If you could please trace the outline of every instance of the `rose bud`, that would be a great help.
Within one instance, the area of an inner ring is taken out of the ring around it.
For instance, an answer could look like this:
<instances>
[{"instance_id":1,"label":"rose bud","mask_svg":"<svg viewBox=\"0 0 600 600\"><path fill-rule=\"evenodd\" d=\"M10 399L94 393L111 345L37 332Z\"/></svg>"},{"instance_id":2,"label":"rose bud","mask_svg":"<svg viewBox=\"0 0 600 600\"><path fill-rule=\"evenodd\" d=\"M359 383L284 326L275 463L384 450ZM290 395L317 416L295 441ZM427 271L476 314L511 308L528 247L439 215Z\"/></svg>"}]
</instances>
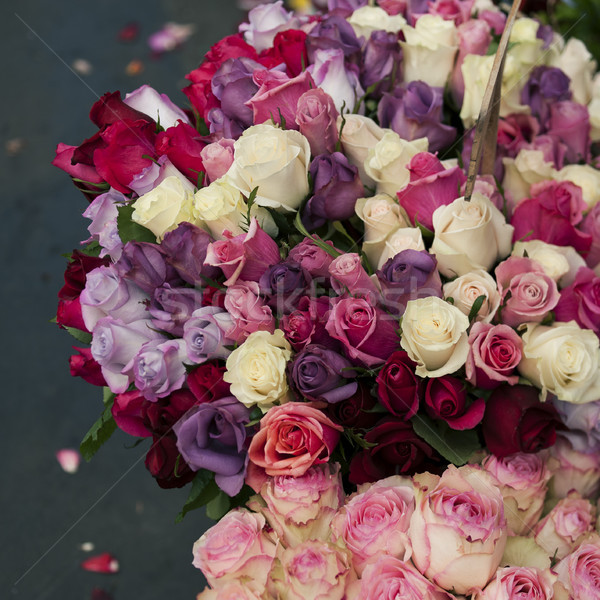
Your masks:
<instances>
[{"instance_id":1,"label":"rose bud","mask_svg":"<svg viewBox=\"0 0 600 600\"><path fill-rule=\"evenodd\" d=\"M419 386L420 378L416 376L414 370L415 364L404 350L398 350L390 356L378 374L376 379L378 399L389 412L396 416L407 419L416 414L419 407Z\"/></svg>"},{"instance_id":2,"label":"rose bud","mask_svg":"<svg viewBox=\"0 0 600 600\"><path fill-rule=\"evenodd\" d=\"M118 427L123 431L131 435L138 437L148 437L152 435L145 423L145 411L150 404L139 390L133 390L116 395L111 409L111 413Z\"/></svg>"},{"instance_id":3,"label":"rose bud","mask_svg":"<svg viewBox=\"0 0 600 600\"><path fill-rule=\"evenodd\" d=\"M178 448L177 448L174 435L163 435L160 437L153 437L153 443L145 458L145 465L148 470L155 479L160 487L164 489L179 488L188 484L196 475L181 458Z\"/></svg>"},{"instance_id":4,"label":"rose bud","mask_svg":"<svg viewBox=\"0 0 600 600\"><path fill-rule=\"evenodd\" d=\"M72 348L78 352L69 358L70 370L71 375L81 377L87 382L93 385L102 386L107 385L101 371L101 367L97 361L92 357L91 348Z\"/></svg>"}]
</instances>

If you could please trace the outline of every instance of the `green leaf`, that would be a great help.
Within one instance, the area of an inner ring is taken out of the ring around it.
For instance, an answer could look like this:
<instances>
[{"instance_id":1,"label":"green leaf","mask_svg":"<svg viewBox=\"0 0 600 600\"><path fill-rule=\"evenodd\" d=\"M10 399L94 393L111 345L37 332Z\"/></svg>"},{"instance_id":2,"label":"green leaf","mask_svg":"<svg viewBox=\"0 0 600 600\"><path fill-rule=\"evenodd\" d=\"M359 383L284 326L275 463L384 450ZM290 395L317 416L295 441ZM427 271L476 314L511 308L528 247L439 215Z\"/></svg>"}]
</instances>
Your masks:
<instances>
[{"instance_id":1,"label":"green leaf","mask_svg":"<svg viewBox=\"0 0 600 600\"><path fill-rule=\"evenodd\" d=\"M109 439L117 427L112 415L111 410L114 401L114 397L105 405L105 409L100 417L92 426L85 436L80 445L80 452L83 458L88 462L105 442Z\"/></svg>"},{"instance_id":2,"label":"green leaf","mask_svg":"<svg viewBox=\"0 0 600 600\"><path fill-rule=\"evenodd\" d=\"M426 227L426 226L420 223L419 222L417 218L415 216L415 226L418 227L421 232L424 242L430 242L433 240L434 236L434 232Z\"/></svg>"},{"instance_id":3,"label":"green leaf","mask_svg":"<svg viewBox=\"0 0 600 600\"><path fill-rule=\"evenodd\" d=\"M214 473L201 468L197 473L194 479L187 499L181 511L177 516L175 520L176 523L181 522L187 513L205 505L215 496L219 493L219 489L214 480Z\"/></svg>"},{"instance_id":4,"label":"green leaf","mask_svg":"<svg viewBox=\"0 0 600 600\"><path fill-rule=\"evenodd\" d=\"M115 394L110 390L110 388L105 386L104 388L103 386L103 402L105 406L112 406L113 403L115 398Z\"/></svg>"},{"instance_id":5,"label":"green leaf","mask_svg":"<svg viewBox=\"0 0 600 600\"><path fill-rule=\"evenodd\" d=\"M481 308L484 302L487 298L487 296L482 294L476 298L472 305L468 317L470 323L475 319Z\"/></svg>"},{"instance_id":6,"label":"green leaf","mask_svg":"<svg viewBox=\"0 0 600 600\"><path fill-rule=\"evenodd\" d=\"M445 422L439 421L434 421L425 415L417 414L411 420L415 433L429 444L443 456L447 460L457 466L461 466L467 463L472 455L477 451L481 449L477 435L476 430L459 431L451 429Z\"/></svg>"},{"instance_id":7,"label":"green leaf","mask_svg":"<svg viewBox=\"0 0 600 600\"><path fill-rule=\"evenodd\" d=\"M156 243L156 236L148 229L137 223L132 220L132 215L134 211L133 204L123 205L118 207L117 226L120 239L124 244L130 241L147 242Z\"/></svg>"},{"instance_id":8,"label":"green leaf","mask_svg":"<svg viewBox=\"0 0 600 600\"><path fill-rule=\"evenodd\" d=\"M83 331L73 327L63 326L66 331L73 337L78 341L84 344L90 344L92 340L92 334L88 332Z\"/></svg>"},{"instance_id":9,"label":"green leaf","mask_svg":"<svg viewBox=\"0 0 600 600\"><path fill-rule=\"evenodd\" d=\"M210 518L216 521L225 515L229 510L231 506L231 499L226 493L221 490L219 490L218 494L211 499L206 506L206 515Z\"/></svg>"},{"instance_id":10,"label":"green leaf","mask_svg":"<svg viewBox=\"0 0 600 600\"><path fill-rule=\"evenodd\" d=\"M279 212L275 209L271 207L266 207L266 209L269 213L273 219L279 231L279 236L289 235L293 230L288 221L283 214Z\"/></svg>"}]
</instances>

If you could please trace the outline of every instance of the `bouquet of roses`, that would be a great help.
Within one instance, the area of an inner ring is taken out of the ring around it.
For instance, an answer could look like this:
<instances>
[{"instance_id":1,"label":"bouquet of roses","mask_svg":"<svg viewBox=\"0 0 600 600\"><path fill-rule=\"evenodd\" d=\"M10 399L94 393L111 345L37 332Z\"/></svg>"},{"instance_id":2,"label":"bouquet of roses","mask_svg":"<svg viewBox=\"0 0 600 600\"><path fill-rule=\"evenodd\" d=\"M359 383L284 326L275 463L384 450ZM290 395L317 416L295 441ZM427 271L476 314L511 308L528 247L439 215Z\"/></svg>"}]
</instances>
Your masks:
<instances>
[{"instance_id":1,"label":"bouquet of roses","mask_svg":"<svg viewBox=\"0 0 600 600\"><path fill-rule=\"evenodd\" d=\"M337 462L346 485L464 465L483 449L499 457L549 448L561 434L559 461L584 461L596 479L600 471L597 455L600 414L600 281L595 271L600 260L600 179L595 142L600 139L600 82L584 45L528 18L516 19L505 61L494 173L480 176L469 199L464 196L473 131L506 15L486 1L329 0L329 11L308 16L285 11L281 1L256 7L238 33L214 45L184 90L192 108L182 109L147 85L125 96L109 92L94 105L89 116L99 130L78 146L59 145L54 164L66 171L88 200L89 239L71 256L56 320L84 344L71 359L71 372L104 389L104 410L81 444L82 453L88 460L117 427L134 436L151 440L145 465L163 488L193 484L183 513L204 504L215 518L242 504L272 476L301 477L316 465Z\"/></svg>"}]
</instances>

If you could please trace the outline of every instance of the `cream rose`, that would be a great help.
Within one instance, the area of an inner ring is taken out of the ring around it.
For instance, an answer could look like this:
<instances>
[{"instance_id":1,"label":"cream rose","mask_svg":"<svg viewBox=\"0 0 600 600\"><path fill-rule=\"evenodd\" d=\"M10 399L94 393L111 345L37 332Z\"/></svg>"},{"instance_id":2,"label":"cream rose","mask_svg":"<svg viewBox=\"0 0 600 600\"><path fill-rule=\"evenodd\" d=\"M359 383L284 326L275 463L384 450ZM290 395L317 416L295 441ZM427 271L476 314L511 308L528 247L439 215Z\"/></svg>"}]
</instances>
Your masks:
<instances>
[{"instance_id":1,"label":"cream rose","mask_svg":"<svg viewBox=\"0 0 600 600\"><path fill-rule=\"evenodd\" d=\"M257 331L249 335L245 342L231 353L226 362L226 371L223 377L224 381L231 384L231 393L241 402L248 407L256 405L264 412L276 403L284 401L288 392L288 385L286 375L286 366L291 357L291 347L285 338L283 331L278 329L272 334L265 331Z\"/></svg>"},{"instance_id":2,"label":"cream rose","mask_svg":"<svg viewBox=\"0 0 600 600\"><path fill-rule=\"evenodd\" d=\"M179 178L175 176L168 176L156 188L137 199L133 204L132 220L150 230L156 236L157 241L161 241L165 233L175 228L180 223L185 221L193 222L193 193L191 189L185 187Z\"/></svg>"},{"instance_id":3,"label":"cream rose","mask_svg":"<svg viewBox=\"0 0 600 600\"><path fill-rule=\"evenodd\" d=\"M402 28L406 41L401 43L403 50L403 74L405 82L420 80L434 87L444 87L453 67L456 54L458 50L458 37L456 27L453 20L444 20L441 16L426 14L418 19L414 28L407 25Z\"/></svg>"},{"instance_id":4,"label":"cream rose","mask_svg":"<svg viewBox=\"0 0 600 600\"><path fill-rule=\"evenodd\" d=\"M397 192L408 184L410 179L410 173L407 166L411 159L418 153L428 151L428 141L425 137L410 141L404 140L395 132L388 130L377 144L368 151L364 164L365 173L376 183L377 193L385 193L395 198Z\"/></svg>"},{"instance_id":5,"label":"cream rose","mask_svg":"<svg viewBox=\"0 0 600 600\"><path fill-rule=\"evenodd\" d=\"M234 144L234 161L227 174L230 183L247 196L258 186L256 202L259 206L269 207L288 212L295 211L310 191L308 180L308 170L310 162L310 143L299 131L279 129L268 122L247 128Z\"/></svg>"},{"instance_id":6,"label":"cream rose","mask_svg":"<svg viewBox=\"0 0 600 600\"><path fill-rule=\"evenodd\" d=\"M469 128L473 127L477 120L480 113L486 86L490 76L494 58L493 56L484 56L472 54L468 54L464 58L461 68L462 75L464 80L464 96L460 114L462 120L465 128Z\"/></svg>"},{"instance_id":7,"label":"cream rose","mask_svg":"<svg viewBox=\"0 0 600 600\"><path fill-rule=\"evenodd\" d=\"M519 372L541 389L540 399L545 400L548 393L554 394L561 400L580 404L597 400L600 396L600 341L593 331L581 328L574 320L567 323L557 322L550 327L532 323L523 325L523 358L518 367Z\"/></svg>"},{"instance_id":8,"label":"cream rose","mask_svg":"<svg viewBox=\"0 0 600 600\"><path fill-rule=\"evenodd\" d=\"M417 363L416 374L422 377L439 377L456 371L465 364L469 350L467 331L469 324L469 320L459 309L436 297L423 298L409 301L402 320L402 332L401 345L413 361Z\"/></svg>"},{"instance_id":9,"label":"cream rose","mask_svg":"<svg viewBox=\"0 0 600 600\"><path fill-rule=\"evenodd\" d=\"M590 118L591 129L590 136L592 142L600 141L600 96L595 96L590 102L588 106L588 110Z\"/></svg>"},{"instance_id":10,"label":"cream rose","mask_svg":"<svg viewBox=\"0 0 600 600\"><path fill-rule=\"evenodd\" d=\"M403 250L410 249L420 251L424 251L425 247L421 231L417 228L408 227L398 229L389 235L385 240L385 246L376 265L377 269L382 268L386 261L395 256ZM365 248L366 244L363 244L363 250L366 252Z\"/></svg>"},{"instance_id":11,"label":"cream rose","mask_svg":"<svg viewBox=\"0 0 600 600\"><path fill-rule=\"evenodd\" d=\"M584 105L590 102L592 95L592 90L593 76L596 70L596 64L592 56L582 41L576 38L572 38L568 40L561 53L551 61L551 65L559 68L565 72L570 78L570 89L573 95L572 100L576 102Z\"/></svg>"},{"instance_id":12,"label":"cream rose","mask_svg":"<svg viewBox=\"0 0 600 600\"><path fill-rule=\"evenodd\" d=\"M442 206L435 210L432 218L435 236L430 251L437 256L439 272L448 277L460 276L478 269L488 270L500 259L505 258L510 252L514 227L508 224L502 214L487 197L479 193L474 193L469 201L459 198L446 206Z\"/></svg>"},{"instance_id":13,"label":"cream rose","mask_svg":"<svg viewBox=\"0 0 600 600\"><path fill-rule=\"evenodd\" d=\"M468 316L476 299L481 296L485 296L485 299L480 308L476 318L477 320L487 323L491 322L500 304L501 299L498 290L496 282L492 276L486 271L479 269L461 276L447 283L443 287L444 299L452 298L454 306L458 308L461 312Z\"/></svg>"},{"instance_id":14,"label":"cream rose","mask_svg":"<svg viewBox=\"0 0 600 600\"><path fill-rule=\"evenodd\" d=\"M537 150L521 149L515 159L504 158L503 162L505 169L505 173L502 184L505 191L506 198L510 208L512 209L523 199L529 197L530 188L532 184L547 180L554 179L557 173L552 163L545 161L543 152Z\"/></svg>"},{"instance_id":15,"label":"cream rose","mask_svg":"<svg viewBox=\"0 0 600 600\"><path fill-rule=\"evenodd\" d=\"M582 189L583 199L589 207L587 208L592 208L600 199L600 170L596 169L590 165L582 165L572 164L564 167L555 174L554 179L561 181L570 181Z\"/></svg>"},{"instance_id":16,"label":"cream rose","mask_svg":"<svg viewBox=\"0 0 600 600\"><path fill-rule=\"evenodd\" d=\"M378 30L383 30L387 32L395 33L399 31L406 25L406 21L400 14L396 15L391 15L381 8L373 6L363 6L354 11L347 19L354 31L357 37L363 37L368 40L372 32Z\"/></svg>"}]
</instances>

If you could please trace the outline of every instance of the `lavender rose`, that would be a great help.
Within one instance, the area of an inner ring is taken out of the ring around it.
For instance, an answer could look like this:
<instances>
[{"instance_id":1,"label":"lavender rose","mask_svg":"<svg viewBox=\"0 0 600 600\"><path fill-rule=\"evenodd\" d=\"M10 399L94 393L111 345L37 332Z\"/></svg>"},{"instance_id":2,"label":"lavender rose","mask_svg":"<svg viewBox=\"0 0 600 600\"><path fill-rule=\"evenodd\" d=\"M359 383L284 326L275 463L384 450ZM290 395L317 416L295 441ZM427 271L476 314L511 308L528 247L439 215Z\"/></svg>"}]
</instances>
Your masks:
<instances>
[{"instance_id":1,"label":"lavender rose","mask_svg":"<svg viewBox=\"0 0 600 600\"><path fill-rule=\"evenodd\" d=\"M183 326L183 338L186 344L187 356L188 360L196 365L215 358L226 358L230 352L224 347L234 342L226 336L226 332L232 328L233 320L228 312L217 307L206 306L195 310L189 320Z\"/></svg>"},{"instance_id":2,"label":"lavender rose","mask_svg":"<svg viewBox=\"0 0 600 600\"><path fill-rule=\"evenodd\" d=\"M185 323L191 316L194 311L202 305L203 296L201 292L193 288L173 288L168 284L165 285L155 290L150 306L149 311L154 326L158 329L163 330L177 337L182 337Z\"/></svg>"}]
</instances>

